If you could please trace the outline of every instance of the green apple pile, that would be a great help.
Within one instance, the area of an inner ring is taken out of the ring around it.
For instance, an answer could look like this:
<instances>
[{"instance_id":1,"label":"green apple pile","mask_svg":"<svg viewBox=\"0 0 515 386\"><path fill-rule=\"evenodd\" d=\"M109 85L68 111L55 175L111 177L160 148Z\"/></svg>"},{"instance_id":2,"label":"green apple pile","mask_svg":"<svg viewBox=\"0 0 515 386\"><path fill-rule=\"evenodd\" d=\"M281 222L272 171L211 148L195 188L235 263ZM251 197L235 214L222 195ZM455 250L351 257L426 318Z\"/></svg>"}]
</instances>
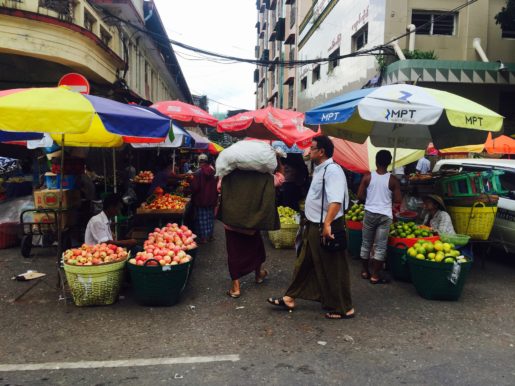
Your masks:
<instances>
[{"instance_id":1,"label":"green apple pile","mask_svg":"<svg viewBox=\"0 0 515 386\"><path fill-rule=\"evenodd\" d=\"M438 263L452 263L456 262L461 263L468 261L461 253L459 250L455 249L455 245L451 243L444 243L439 240L432 242L422 240L418 240L416 244L407 250L408 255L414 258L421 260L432 261Z\"/></svg>"},{"instance_id":2,"label":"green apple pile","mask_svg":"<svg viewBox=\"0 0 515 386\"><path fill-rule=\"evenodd\" d=\"M415 222L397 222L391 224L390 229L389 235L392 237L405 238L416 238L431 237L434 235L432 231L426 228L421 227L415 224Z\"/></svg>"},{"instance_id":3,"label":"green apple pile","mask_svg":"<svg viewBox=\"0 0 515 386\"><path fill-rule=\"evenodd\" d=\"M364 215L364 204L354 204L348 211L345 215L345 219L351 221L363 221Z\"/></svg>"},{"instance_id":4,"label":"green apple pile","mask_svg":"<svg viewBox=\"0 0 515 386\"><path fill-rule=\"evenodd\" d=\"M293 224L299 224L299 213L293 209L289 207L280 206L279 205L278 210L281 225L282 224L290 225Z\"/></svg>"}]
</instances>

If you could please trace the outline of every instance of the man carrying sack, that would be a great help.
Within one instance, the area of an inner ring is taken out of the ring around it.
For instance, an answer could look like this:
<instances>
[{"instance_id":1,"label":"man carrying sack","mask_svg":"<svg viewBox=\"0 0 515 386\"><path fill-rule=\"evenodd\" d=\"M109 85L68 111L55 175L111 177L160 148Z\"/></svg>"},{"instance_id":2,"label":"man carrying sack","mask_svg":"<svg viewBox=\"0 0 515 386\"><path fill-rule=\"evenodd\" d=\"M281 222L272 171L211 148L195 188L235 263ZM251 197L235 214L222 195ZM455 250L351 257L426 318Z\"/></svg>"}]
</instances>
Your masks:
<instances>
[{"instance_id":1,"label":"man carrying sack","mask_svg":"<svg viewBox=\"0 0 515 386\"><path fill-rule=\"evenodd\" d=\"M303 244L295 266L293 281L282 298L269 298L268 303L292 311L295 307L295 298L321 302L323 308L329 311L324 316L329 319L348 319L355 316L351 298L349 269L345 254L346 242L345 225L343 213L349 202L346 178L340 166L334 163L332 158L334 146L328 136L321 136L313 138L310 154L311 159L316 164L311 185L306 199L305 208L307 223L303 232Z\"/></svg>"}]
</instances>

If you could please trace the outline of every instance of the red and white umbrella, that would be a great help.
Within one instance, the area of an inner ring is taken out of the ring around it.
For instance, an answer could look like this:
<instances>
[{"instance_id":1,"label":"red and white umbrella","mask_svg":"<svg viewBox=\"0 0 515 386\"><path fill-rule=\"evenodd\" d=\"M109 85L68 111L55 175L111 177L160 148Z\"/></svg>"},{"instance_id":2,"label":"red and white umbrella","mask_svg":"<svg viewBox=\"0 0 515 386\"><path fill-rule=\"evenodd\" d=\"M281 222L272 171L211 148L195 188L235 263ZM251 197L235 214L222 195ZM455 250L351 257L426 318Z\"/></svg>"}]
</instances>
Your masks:
<instances>
[{"instance_id":1,"label":"red and white umbrella","mask_svg":"<svg viewBox=\"0 0 515 386\"><path fill-rule=\"evenodd\" d=\"M217 131L221 133L226 133L236 137L250 137L258 139L271 140L278 140L282 141L289 147L296 145L301 148L309 147L313 138L319 134L304 126L304 114L300 112L275 108L270 106L262 109L240 113L217 123Z\"/></svg>"},{"instance_id":2,"label":"red and white umbrella","mask_svg":"<svg viewBox=\"0 0 515 386\"><path fill-rule=\"evenodd\" d=\"M151 107L157 110L161 113L171 118L174 120L182 122L186 126L207 126L216 127L218 120L207 112L200 108L194 105L179 101L161 101L152 105Z\"/></svg>"}]
</instances>

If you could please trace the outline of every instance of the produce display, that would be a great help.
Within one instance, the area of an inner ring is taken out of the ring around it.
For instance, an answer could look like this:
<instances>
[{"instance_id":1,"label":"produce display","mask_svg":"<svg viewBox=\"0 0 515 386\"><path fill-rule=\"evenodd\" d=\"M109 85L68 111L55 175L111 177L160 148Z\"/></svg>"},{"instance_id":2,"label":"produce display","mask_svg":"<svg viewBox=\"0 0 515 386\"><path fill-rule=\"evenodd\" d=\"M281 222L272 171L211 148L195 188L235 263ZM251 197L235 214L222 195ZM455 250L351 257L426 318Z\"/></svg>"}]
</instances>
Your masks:
<instances>
[{"instance_id":1,"label":"produce display","mask_svg":"<svg viewBox=\"0 0 515 386\"><path fill-rule=\"evenodd\" d=\"M154 174L150 171L141 171L135 176L134 181L134 182L139 183L149 184L153 182L154 176Z\"/></svg>"},{"instance_id":2,"label":"produce display","mask_svg":"<svg viewBox=\"0 0 515 386\"><path fill-rule=\"evenodd\" d=\"M183 211L185 208L188 200L180 196L169 194L168 193L161 196L156 196L152 202L143 204L141 208L148 210L161 210L165 209L166 210Z\"/></svg>"},{"instance_id":3,"label":"produce display","mask_svg":"<svg viewBox=\"0 0 515 386\"><path fill-rule=\"evenodd\" d=\"M416 222L397 222L390 225L390 231L389 235L392 237L405 238L413 238L430 237L435 236L431 229L425 226L419 226L414 223Z\"/></svg>"},{"instance_id":4,"label":"produce display","mask_svg":"<svg viewBox=\"0 0 515 386\"><path fill-rule=\"evenodd\" d=\"M299 213L293 209L289 207L280 206L279 205L278 210L280 221L281 224L285 224L289 225L294 224L299 224L300 220Z\"/></svg>"},{"instance_id":5,"label":"produce display","mask_svg":"<svg viewBox=\"0 0 515 386\"><path fill-rule=\"evenodd\" d=\"M463 263L468 261L466 257L462 255L460 251L455 248L454 244L450 243L443 243L442 241L438 240L434 242L419 240L415 245L407 250L408 255L417 259L422 260L433 261L437 263L455 263L453 262Z\"/></svg>"},{"instance_id":6,"label":"produce display","mask_svg":"<svg viewBox=\"0 0 515 386\"><path fill-rule=\"evenodd\" d=\"M99 265L123 261L128 257L128 253L125 248L119 247L113 244L102 243L92 246L84 244L79 248L70 249L64 252L63 257L65 264L81 266L86 266Z\"/></svg>"},{"instance_id":7,"label":"produce display","mask_svg":"<svg viewBox=\"0 0 515 386\"><path fill-rule=\"evenodd\" d=\"M147 260L150 260L147 265L152 266L157 266L158 264L162 266L183 264L191 261L191 256L185 251L191 251L197 247L195 240L196 236L184 225L180 226L176 223L172 224L168 223L164 228L155 228L154 232L150 233L147 240L144 243L144 251L137 253L135 258L130 259L129 263L136 265L143 266Z\"/></svg>"},{"instance_id":8,"label":"produce display","mask_svg":"<svg viewBox=\"0 0 515 386\"><path fill-rule=\"evenodd\" d=\"M365 212L364 208L364 204L354 204L348 211L345 215L345 219L351 221L363 221L364 217L364 212Z\"/></svg>"}]
</instances>

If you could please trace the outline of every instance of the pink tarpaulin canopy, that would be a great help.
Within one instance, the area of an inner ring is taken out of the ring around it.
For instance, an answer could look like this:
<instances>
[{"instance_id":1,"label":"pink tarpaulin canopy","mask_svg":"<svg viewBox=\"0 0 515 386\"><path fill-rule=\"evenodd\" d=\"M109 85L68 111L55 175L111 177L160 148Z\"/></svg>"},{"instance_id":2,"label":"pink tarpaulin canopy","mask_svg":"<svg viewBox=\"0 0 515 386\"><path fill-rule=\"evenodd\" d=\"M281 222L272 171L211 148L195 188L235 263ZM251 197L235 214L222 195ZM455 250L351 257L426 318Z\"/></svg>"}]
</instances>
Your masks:
<instances>
[{"instance_id":1,"label":"pink tarpaulin canopy","mask_svg":"<svg viewBox=\"0 0 515 386\"><path fill-rule=\"evenodd\" d=\"M238 137L250 137L258 139L275 140L279 140L284 142L289 148L295 144L302 149L310 146L312 138L318 134L303 125L304 119L304 114L296 111L278 109L270 106L262 109L241 113L219 122L217 126L217 131L221 133L226 133Z\"/></svg>"}]
</instances>

